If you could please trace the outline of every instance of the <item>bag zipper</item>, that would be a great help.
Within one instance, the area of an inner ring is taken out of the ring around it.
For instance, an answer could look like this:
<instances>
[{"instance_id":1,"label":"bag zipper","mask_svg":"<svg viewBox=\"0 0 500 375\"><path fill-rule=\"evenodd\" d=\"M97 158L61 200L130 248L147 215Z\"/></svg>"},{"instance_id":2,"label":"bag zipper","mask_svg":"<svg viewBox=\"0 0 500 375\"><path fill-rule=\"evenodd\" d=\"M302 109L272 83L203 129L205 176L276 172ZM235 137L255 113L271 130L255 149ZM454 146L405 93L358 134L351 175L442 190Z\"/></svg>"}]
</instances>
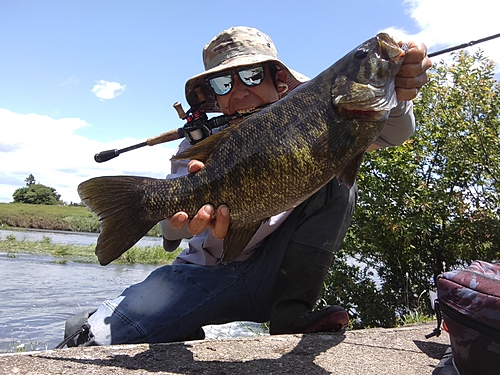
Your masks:
<instances>
[{"instance_id":1,"label":"bag zipper","mask_svg":"<svg viewBox=\"0 0 500 375\"><path fill-rule=\"evenodd\" d=\"M499 343L500 343L500 329L493 327L474 319L463 314L457 311L444 303L439 303L436 299L436 311L439 309L448 316L455 321L460 324L464 326L475 330L481 334Z\"/></svg>"}]
</instances>

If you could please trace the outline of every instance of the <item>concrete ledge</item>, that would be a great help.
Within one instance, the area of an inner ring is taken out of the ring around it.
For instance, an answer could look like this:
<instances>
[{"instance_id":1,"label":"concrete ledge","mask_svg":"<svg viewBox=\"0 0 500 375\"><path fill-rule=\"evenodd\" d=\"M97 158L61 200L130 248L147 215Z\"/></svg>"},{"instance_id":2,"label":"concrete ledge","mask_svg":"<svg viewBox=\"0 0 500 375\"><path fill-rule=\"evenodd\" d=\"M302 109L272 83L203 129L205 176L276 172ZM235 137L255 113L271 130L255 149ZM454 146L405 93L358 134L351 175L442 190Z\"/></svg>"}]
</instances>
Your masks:
<instances>
[{"instance_id":1,"label":"concrete ledge","mask_svg":"<svg viewBox=\"0 0 500 375\"><path fill-rule=\"evenodd\" d=\"M210 340L151 345L145 344L63 349L50 351L0 355L0 374L152 374L197 374L210 375L255 374L295 374L392 375L430 375L449 346L449 338L446 332L437 338L425 339L424 335L430 333L435 327L435 322L394 329L373 329L348 332L344 334L321 334L266 336L238 339Z\"/></svg>"}]
</instances>

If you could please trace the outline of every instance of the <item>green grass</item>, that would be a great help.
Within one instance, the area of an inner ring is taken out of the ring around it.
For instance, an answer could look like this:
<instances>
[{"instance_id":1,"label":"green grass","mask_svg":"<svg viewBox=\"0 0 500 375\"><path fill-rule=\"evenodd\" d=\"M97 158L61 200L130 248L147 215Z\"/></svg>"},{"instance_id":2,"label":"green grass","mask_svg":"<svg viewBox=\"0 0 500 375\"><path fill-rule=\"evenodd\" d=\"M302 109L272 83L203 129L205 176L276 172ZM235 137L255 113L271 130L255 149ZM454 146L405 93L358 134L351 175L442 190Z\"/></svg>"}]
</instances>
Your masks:
<instances>
[{"instance_id":1,"label":"green grass","mask_svg":"<svg viewBox=\"0 0 500 375\"><path fill-rule=\"evenodd\" d=\"M4 351L0 350L0 353L21 353L35 351L45 350L49 350L47 344L29 339L25 339L22 335L21 337L17 339L13 338L11 342L10 342L8 346L8 350Z\"/></svg>"},{"instance_id":2,"label":"green grass","mask_svg":"<svg viewBox=\"0 0 500 375\"><path fill-rule=\"evenodd\" d=\"M0 241L0 252L5 252L7 257L11 258L15 258L20 254L51 255L55 257L55 261L62 264L72 261L90 263L98 263L97 258L94 253L95 247L94 245L83 246L52 243L50 237L44 237L43 240L38 241L16 240L15 236L10 235ZM166 252L161 246L154 246L140 247L134 246L112 263L125 264L148 264L152 265L169 264L175 259L181 250L179 249L171 253Z\"/></svg>"},{"instance_id":3,"label":"green grass","mask_svg":"<svg viewBox=\"0 0 500 375\"><path fill-rule=\"evenodd\" d=\"M413 324L424 323L429 322L435 320L435 318L422 312L418 309L413 309L407 313L402 316L397 318L397 326L404 326Z\"/></svg>"}]
</instances>

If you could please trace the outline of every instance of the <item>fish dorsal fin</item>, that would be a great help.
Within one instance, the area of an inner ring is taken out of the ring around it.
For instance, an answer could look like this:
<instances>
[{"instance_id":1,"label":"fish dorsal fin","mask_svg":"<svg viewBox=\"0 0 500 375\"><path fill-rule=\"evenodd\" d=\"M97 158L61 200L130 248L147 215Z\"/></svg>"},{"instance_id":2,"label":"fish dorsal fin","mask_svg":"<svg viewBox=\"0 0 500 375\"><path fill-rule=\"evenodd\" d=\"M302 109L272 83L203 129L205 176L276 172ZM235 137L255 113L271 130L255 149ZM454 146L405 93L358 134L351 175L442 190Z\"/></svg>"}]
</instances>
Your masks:
<instances>
[{"instance_id":1,"label":"fish dorsal fin","mask_svg":"<svg viewBox=\"0 0 500 375\"><path fill-rule=\"evenodd\" d=\"M238 125L234 125L231 127L219 132L212 135L200 142L174 156L171 160L182 160L186 159L191 160L199 160L205 164L212 154L214 150L218 149L220 145L226 137L229 130Z\"/></svg>"},{"instance_id":2,"label":"fish dorsal fin","mask_svg":"<svg viewBox=\"0 0 500 375\"><path fill-rule=\"evenodd\" d=\"M262 222L256 222L245 224L235 224L231 222L229 226L228 232L223 242L223 250L221 260L222 264L226 264L230 263L240 256L240 255L259 228Z\"/></svg>"},{"instance_id":3,"label":"fish dorsal fin","mask_svg":"<svg viewBox=\"0 0 500 375\"><path fill-rule=\"evenodd\" d=\"M350 188L354 185L355 180L360 166L363 158L364 152L362 152L352 159L344 169L337 177L339 183L343 183Z\"/></svg>"}]
</instances>

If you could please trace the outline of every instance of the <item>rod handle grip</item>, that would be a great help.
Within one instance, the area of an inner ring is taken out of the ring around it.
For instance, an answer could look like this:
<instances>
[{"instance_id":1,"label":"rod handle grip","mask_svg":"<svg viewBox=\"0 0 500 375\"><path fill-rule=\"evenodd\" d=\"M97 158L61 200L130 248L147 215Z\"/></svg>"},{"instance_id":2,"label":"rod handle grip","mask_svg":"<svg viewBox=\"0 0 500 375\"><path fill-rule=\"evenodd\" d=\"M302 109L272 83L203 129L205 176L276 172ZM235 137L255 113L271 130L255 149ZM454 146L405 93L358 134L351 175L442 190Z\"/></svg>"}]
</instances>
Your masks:
<instances>
[{"instance_id":1,"label":"rod handle grip","mask_svg":"<svg viewBox=\"0 0 500 375\"><path fill-rule=\"evenodd\" d=\"M146 142L148 146L152 146L158 144L167 142L179 139L183 136L178 131L183 129L176 129L165 133L163 133L154 137L148 138Z\"/></svg>"}]
</instances>

